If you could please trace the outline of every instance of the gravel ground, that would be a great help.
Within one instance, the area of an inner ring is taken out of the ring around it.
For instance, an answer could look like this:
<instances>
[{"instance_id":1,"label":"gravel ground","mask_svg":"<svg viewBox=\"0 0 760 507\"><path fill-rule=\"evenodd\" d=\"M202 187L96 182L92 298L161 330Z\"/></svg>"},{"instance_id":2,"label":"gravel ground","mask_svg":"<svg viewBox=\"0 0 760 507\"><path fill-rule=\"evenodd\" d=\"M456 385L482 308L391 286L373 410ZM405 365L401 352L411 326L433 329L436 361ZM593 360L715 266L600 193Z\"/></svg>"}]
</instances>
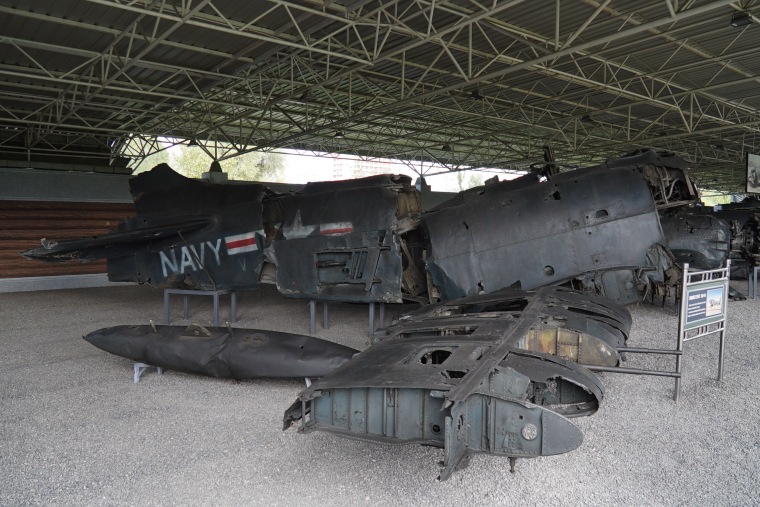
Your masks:
<instances>
[{"instance_id":1,"label":"gravel ground","mask_svg":"<svg viewBox=\"0 0 760 507\"><path fill-rule=\"evenodd\" d=\"M161 376L149 371L138 385L132 384L132 363L92 347L80 336L101 327L131 323L162 322L162 292L148 287L120 287L0 294L0 505L411 505L415 506L484 505L760 505L760 348L757 343L760 326L760 301L730 302L723 383L716 382L718 339L710 336L685 344L683 391L678 403L672 401L673 379L604 373L605 397L600 411L590 418L574 419L586 438L579 449L561 456L518 461L517 472L510 475L508 459L479 454L445 483L436 482L443 450L419 446L388 446L344 439L323 433L300 435L294 430L281 431L281 415L303 386L302 381L269 379L240 382L168 372ZM308 308L304 301L286 300L270 286L238 295L239 326L308 333ZM634 320L630 346L674 348L678 327L671 299L664 309L646 304L630 307ZM361 349L368 347L366 305L331 305L331 329L318 329L318 336ZM211 323L209 298L191 298L191 321L181 320L181 297L172 298L174 324ZM628 366L673 368L673 359L630 355ZM393 305L388 310L388 319L412 308ZM222 306L223 320L228 308L226 300Z\"/></svg>"}]
</instances>

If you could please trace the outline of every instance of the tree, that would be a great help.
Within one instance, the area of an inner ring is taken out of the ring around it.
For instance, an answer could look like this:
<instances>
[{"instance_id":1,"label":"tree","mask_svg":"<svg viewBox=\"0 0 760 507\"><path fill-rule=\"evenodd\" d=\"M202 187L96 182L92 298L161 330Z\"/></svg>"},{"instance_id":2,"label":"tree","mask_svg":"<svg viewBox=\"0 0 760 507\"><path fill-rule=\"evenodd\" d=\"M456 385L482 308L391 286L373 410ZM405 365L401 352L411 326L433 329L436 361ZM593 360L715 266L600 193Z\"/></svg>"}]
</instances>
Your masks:
<instances>
[{"instance_id":1,"label":"tree","mask_svg":"<svg viewBox=\"0 0 760 507\"><path fill-rule=\"evenodd\" d=\"M171 157L167 145L160 143L160 144L163 149L144 158L134 171L134 174L136 174L147 171L162 163L166 163L171 165Z\"/></svg>"},{"instance_id":2,"label":"tree","mask_svg":"<svg viewBox=\"0 0 760 507\"><path fill-rule=\"evenodd\" d=\"M209 171L213 158L199 146L188 147L183 145L179 145L172 148L172 163L169 164L177 172L191 178L201 178L203 173Z\"/></svg>"},{"instance_id":3,"label":"tree","mask_svg":"<svg viewBox=\"0 0 760 507\"><path fill-rule=\"evenodd\" d=\"M252 152L223 161L221 164L224 171L228 173L230 179L239 180L279 182L283 180L285 167L285 158L282 154L270 152Z\"/></svg>"},{"instance_id":4,"label":"tree","mask_svg":"<svg viewBox=\"0 0 760 507\"><path fill-rule=\"evenodd\" d=\"M471 174L468 181L469 188L471 188L483 185L483 176L478 174Z\"/></svg>"},{"instance_id":5,"label":"tree","mask_svg":"<svg viewBox=\"0 0 760 507\"><path fill-rule=\"evenodd\" d=\"M480 175L472 171L456 171L456 178L458 186L460 191L482 185L483 183L483 177ZM466 173L469 173L469 177L465 180Z\"/></svg>"},{"instance_id":6,"label":"tree","mask_svg":"<svg viewBox=\"0 0 760 507\"><path fill-rule=\"evenodd\" d=\"M227 159L220 162L223 171L227 173L230 180L260 181L279 182L283 181L286 163L284 155L271 152L251 152L242 155ZM201 178L203 173L208 172L213 159L201 146L174 145L145 158L135 173L147 171L161 163L166 163L177 172L185 176L193 178Z\"/></svg>"}]
</instances>

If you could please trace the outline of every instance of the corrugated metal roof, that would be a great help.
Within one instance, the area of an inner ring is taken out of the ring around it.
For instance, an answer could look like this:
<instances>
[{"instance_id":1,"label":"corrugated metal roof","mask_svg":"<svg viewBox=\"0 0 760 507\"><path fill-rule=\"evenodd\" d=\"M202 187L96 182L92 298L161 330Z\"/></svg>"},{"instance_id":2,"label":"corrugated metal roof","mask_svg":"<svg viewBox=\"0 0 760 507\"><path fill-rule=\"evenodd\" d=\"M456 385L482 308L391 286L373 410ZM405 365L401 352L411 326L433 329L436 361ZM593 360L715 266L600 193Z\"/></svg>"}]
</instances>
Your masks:
<instances>
[{"instance_id":1,"label":"corrugated metal roof","mask_svg":"<svg viewBox=\"0 0 760 507\"><path fill-rule=\"evenodd\" d=\"M552 143L556 158L568 163L605 158L643 146L676 151L695 160L697 176L723 189L740 191L744 151L759 152L760 96L758 89L760 26L729 27L735 3L725 0L562 0L538 2L503 0L486 4L463 0L418 1L210 0L152 2L148 0L17 0L0 2L3 32L0 36L0 155L7 158L102 157L104 161L125 153L123 140L135 135L233 141L244 151L287 147L439 161L451 166L525 167L540 157L542 144ZM333 138L337 129L347 134L343 140ZM455 149L443 152L443 140Z\"/></svg>"}]
</instances>

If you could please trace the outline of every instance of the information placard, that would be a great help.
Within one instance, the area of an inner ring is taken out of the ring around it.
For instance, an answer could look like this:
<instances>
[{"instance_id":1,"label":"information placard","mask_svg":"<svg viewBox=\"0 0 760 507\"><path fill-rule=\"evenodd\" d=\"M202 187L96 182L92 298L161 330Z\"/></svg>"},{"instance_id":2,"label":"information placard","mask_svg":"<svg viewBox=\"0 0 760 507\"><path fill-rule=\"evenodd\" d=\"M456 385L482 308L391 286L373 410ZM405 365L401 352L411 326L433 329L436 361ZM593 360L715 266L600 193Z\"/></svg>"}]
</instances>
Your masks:
<instances>
[{"instance_id":1,"label":"information placard","mask_svg":"<svg viewBox=\"0 0 760 507\"><path fill-rule=\"evenodd\" d=\"M712 286L696 288L691 288L687 290L686 308L686 328L689 329L711 323L723 317L726 300L723 281L719 281Z\"/></svg>"}]
</instances>

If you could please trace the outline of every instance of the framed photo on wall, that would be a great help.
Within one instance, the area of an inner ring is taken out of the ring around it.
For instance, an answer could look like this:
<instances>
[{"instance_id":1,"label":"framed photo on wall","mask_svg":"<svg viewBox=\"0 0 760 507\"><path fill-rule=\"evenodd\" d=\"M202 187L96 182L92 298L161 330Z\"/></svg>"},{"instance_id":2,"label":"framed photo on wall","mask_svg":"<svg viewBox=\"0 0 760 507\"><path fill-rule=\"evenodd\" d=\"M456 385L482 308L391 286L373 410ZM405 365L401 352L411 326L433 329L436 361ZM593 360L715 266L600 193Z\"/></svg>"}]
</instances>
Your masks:
<instances>
[{"instance_id":1,"label":"framed photo on wall","mask_svg":"<svg viewBox=\"0 0 760 507\"><path fill-rule=\"evenodd\" d=\"M747 153L746 180L746 193L760 193L760 155L749 153Z\"/></svg>"}]
</instances>

